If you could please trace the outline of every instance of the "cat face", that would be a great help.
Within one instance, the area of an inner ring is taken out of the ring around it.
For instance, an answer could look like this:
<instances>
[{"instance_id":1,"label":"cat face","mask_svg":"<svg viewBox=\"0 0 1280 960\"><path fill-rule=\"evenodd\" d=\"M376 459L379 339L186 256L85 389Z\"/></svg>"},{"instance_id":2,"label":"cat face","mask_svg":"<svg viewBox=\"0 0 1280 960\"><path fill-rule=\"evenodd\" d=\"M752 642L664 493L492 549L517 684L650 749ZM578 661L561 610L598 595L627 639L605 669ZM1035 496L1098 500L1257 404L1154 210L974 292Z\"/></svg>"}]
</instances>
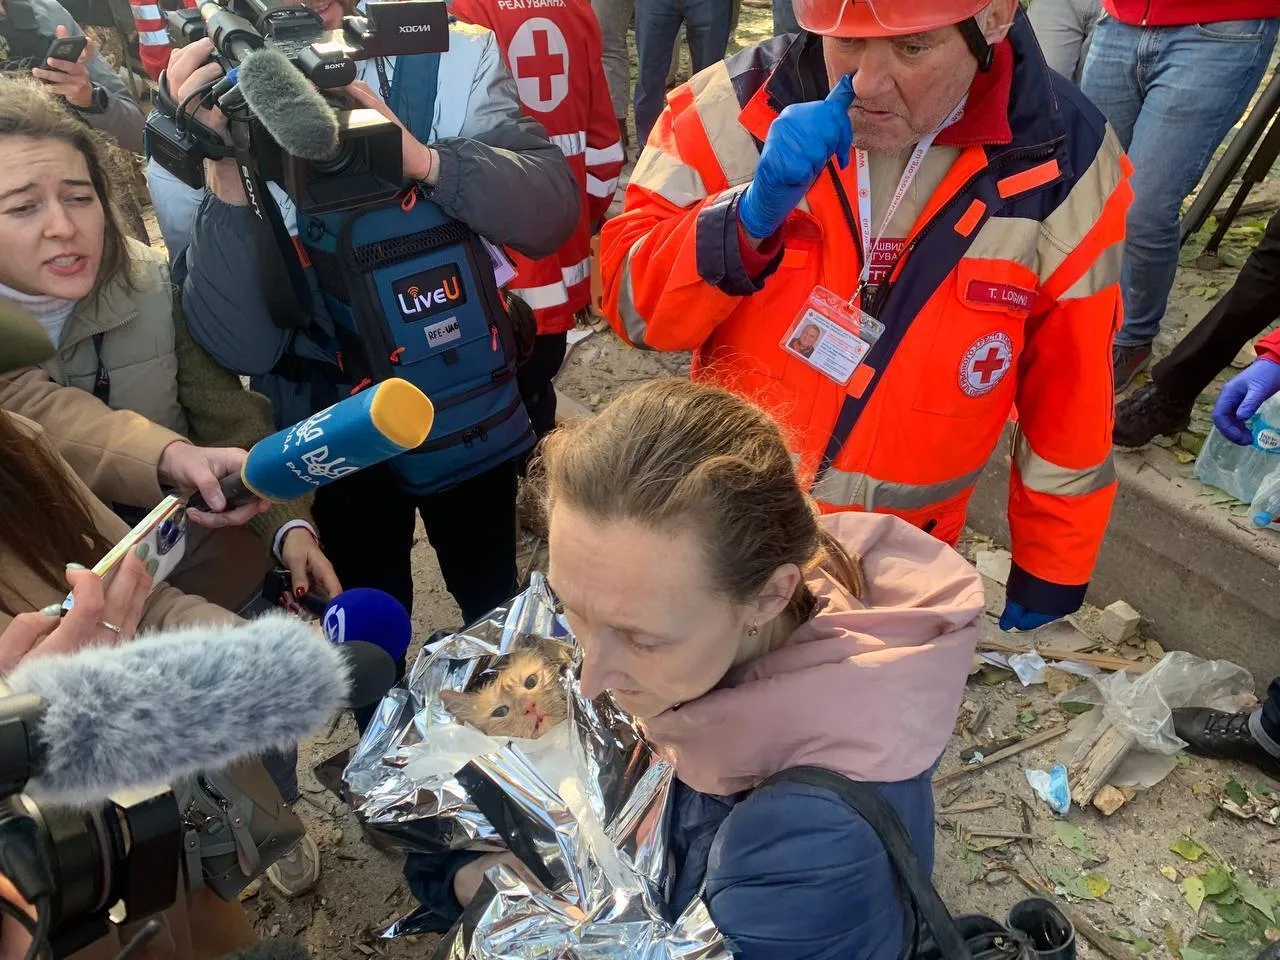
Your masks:
<instances>
[{"instance_id":1,"label":"cat face","mask_svg":"<svg viewBox=\"0 0 1280 960\"><path fill-rule=\"evenodd\" d=\"M443 691L441 697L442 703L454 718L494 737L538 738L563 721L567 715L565 695L559 683L555 662L536 651L522 651L509 656L506 663L486 685L474 691L465 692Z\"/></svg>"}]
</instances>

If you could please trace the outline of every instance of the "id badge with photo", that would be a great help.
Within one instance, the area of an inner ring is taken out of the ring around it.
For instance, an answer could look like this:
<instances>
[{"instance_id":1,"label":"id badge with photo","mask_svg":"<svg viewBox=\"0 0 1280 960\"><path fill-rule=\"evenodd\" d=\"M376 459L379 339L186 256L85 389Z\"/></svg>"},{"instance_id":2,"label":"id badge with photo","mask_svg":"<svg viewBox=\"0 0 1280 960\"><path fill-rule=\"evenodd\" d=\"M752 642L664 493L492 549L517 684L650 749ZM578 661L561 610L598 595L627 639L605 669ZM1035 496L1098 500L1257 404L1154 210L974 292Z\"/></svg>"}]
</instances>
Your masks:
<instances>
[{"instance_id":1,"label":"id badge with photo","mask_svg":"<svg viewBox=\"0 0 1280 960\"><path fill-rule=\"evenodd\" d=\"M818 285L811 293L781 342L783 350L805 362L839 385L846 386L859 365L884 332L884 326L876 319L843 298Z\"/></svg>"}]
</instances>

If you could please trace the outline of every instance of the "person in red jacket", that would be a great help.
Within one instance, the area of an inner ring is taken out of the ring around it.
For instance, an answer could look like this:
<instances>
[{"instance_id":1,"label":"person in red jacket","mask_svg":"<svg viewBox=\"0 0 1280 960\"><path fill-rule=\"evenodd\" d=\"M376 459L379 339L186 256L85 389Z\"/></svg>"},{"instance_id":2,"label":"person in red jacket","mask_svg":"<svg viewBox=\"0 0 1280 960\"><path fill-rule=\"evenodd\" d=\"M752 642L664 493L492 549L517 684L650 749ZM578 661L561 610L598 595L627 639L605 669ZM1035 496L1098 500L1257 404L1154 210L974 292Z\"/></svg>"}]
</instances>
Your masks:
<instances>
[{"instance_id":1,"label":"person in red jacket","mask_svg":"<svg viewBox=\"0 0 1280 960\"><path fill-rule=\"evenodd\" d=\"M1280 24L1280 0L1102 0L1106 13L1096 28L1081 80L1081 88L1107 118L1136 168L1132 181L1134 200L1129 210L1121 278L1125 321L1116 336L1113 351L1114 387L1122 391L1150 360L1152 343L1158 334L1178 264L1180 208L1183 200L1197 185L1218 145L1241 117L1267 68Z\"/></svg>"},{"instance_id":2,"label":"person in red jacket","mask_svg":"<svg viewBox=\"0 0 1280 960\"><path fill-rule=\"evenodd\" d=\"M560 147L578 181L581 199L578 228L556 255L536 260L510 253L518 272L509 289L535 312L538 333L533 353L520 370L521 392L536 434L540 437L554 428L556 403L552 381L565 357L567 332L574 328L576 316L590 304L591 240L612 202L624 159L620 133L601 60L601 32L589 0L452 0L449 11L459 19L493 30L515 81L524 112L542 124L553 143Z\"/></svg>"}]
</instances>

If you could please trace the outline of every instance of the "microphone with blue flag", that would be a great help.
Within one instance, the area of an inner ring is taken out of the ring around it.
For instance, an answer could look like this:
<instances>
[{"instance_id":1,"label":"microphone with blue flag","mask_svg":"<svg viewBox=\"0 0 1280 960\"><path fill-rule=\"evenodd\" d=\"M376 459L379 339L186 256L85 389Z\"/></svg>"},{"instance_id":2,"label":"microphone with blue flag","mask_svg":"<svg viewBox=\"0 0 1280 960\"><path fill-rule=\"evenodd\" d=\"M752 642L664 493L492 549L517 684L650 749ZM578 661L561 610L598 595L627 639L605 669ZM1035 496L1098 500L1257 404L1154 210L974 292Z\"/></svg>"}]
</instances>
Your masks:
<instances>
[{"instance_id":1,"label":"microphone with blue flag","mask_svg":"<svg viewBox=\"0 0 1280 960\"><path fill-rule=\"evenodd\" d=\"M422 444L430 430L435 412L427 395L405 379L391 378L343 400L286 429L261 440L252 447L239 475L225 478L220 483L229 509L257 498L275 502L294 500L328 483L390 459ZM188 502L191 509L210 509L198 493Z\"/></svg>"}]
</instances>

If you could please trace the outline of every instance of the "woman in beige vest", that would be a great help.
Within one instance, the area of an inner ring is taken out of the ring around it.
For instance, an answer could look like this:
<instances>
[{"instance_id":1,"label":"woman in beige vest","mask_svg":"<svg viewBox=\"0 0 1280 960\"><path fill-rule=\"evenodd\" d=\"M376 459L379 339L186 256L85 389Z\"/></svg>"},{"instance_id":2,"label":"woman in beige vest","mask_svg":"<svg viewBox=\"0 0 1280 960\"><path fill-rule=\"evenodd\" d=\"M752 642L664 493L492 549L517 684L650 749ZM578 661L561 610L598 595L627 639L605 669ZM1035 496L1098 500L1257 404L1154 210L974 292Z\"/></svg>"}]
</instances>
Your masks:
<instances>
[{"instance_id":1,"label":"woman in beige vest","mask_svg":"<svg viewBox=\"0 0 1280 960\"><path fill-rule=\"evenodd\" d=\"M112 439L117 464L131 455L145 465L160 447L184 436L205 447L247 447L273 431L269 403L212 360L187 334L164 256L122 234L114 209L100 142L94 132L34 82L0 78L0 308L12 303L36 317L56 351L39 365L0 374L0 408L39 423L81 479L121 516L134 523L163 496L153 462L127 483L109 483L85 451L106 441L104 413L129 410L152 422L118 429ZM278 505L241 528L191 526L183 562L166 580L184 593L199 594L230 611L241 610L260 596L272 553L291 570L295 593L314 588L331 596L342 589L321 549L305 504ZM319 879L319 855L313 841L307 838L270 870L267 877L286 897L302 893ZM288 802L297 800L296 757L284 752L266 758L274 779ZM6 337L6 318L0 309L0 338Z\"/></svg>"},{"instance_id":2,"label":"woman in beige vest","mask_svg":"<svg viewBox=\"0 0 1280 960\"><path fill-rule=\"evenodd\" d=\"M60 442L64 433L48 421L90 421L99 401L117 409L130 410L201 445L247 447L274 430L267 399L244 389L237 377L220 367L187 335L164 255L123 235L112 207L112 192L97 135L34 82L0 78L0 299L20 306L40 320L57 353L42 365L0 376L0 407L41 422ZM169 582L236 610L258 593L269 562L268 552L243 530L196 531L182 566ZM321 550L304 504L280 505L249 524L293 574L295 589L304 592L312 585L331 595L341 588ZM119 504L144 510L154 505L157 489L144 488ZM77 466L64 443L58 449Z\"/></svg>"}]
</instances>

